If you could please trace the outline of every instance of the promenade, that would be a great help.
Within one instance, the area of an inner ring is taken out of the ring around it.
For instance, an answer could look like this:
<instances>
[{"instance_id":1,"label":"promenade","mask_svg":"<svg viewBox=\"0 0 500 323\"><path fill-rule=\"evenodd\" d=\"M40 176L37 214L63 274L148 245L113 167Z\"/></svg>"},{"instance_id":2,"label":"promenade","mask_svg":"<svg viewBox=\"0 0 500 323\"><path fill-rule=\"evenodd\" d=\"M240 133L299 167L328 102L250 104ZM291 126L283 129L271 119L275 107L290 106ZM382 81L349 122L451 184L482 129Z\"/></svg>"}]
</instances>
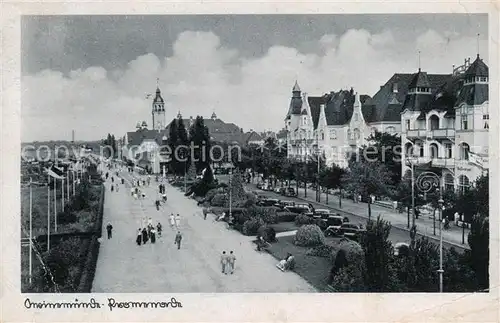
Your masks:
<instances>
[{"instance_id":1,"label":"promenade","mask_svg":"<svg viewBox=\"0 0 500 323\"><path fill-rule=\"evenodd\" d=\"M147 292L161 293L168 292L186 293L191 292L284 292L315 292L314 288L298 275L292 272L283 273L275 267L276 261L270 254L256 252L250 238L228 229L222 224L209 217L204 220L200 209L193 200L186 198L181 192L167 184L168 201L157 212L154 202L157 195L158 183L153 183L148 187L141 187L146 194L145 200L135 200L130 193L130 182L133 178L129 173L121 173L127 182L120 186L119 192L110 192L110 180L105 183L107 191L104 210L103 233L108 222L113 225L113 238L108 240L104 233L101 245L92 292L122 293ZM137 231L144 217L151 217L154 223L161 222L164 227L162 236L153 245L149 242L139 247L135 242ZM233 275L225 275L221 273L220 256L223 250L233 250L236 256L236 268ZM180 251L174 243L174 239L177 228L171 228L168 219L170 213L181 214L180 228L183 238Z\"/></svg>"}]
</instances>

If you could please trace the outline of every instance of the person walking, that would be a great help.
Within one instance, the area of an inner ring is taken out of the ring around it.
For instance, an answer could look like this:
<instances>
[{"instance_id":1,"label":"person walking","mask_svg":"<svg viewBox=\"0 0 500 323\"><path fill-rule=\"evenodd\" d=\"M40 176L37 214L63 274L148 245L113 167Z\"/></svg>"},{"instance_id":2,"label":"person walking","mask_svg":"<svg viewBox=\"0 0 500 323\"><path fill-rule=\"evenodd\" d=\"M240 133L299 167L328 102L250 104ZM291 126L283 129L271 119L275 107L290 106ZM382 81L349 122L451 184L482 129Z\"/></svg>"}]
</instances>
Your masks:
<instances>
[{"instance_id":1,"label":"person walking","mask_svg":"<svg viewBox=\"0 0 500 323\"><path fill-rule=\"evenodd\" d=\"M178 250L180 249L181 244L182 236L180 232L181 231L178 231L175 237L174 244L177 244Z\"/></svg>"},{"instance_id":2,"label":"person walking","mask_svg":"<svg viewBox=\"0 0 500 323\"><path fill-rule=\"evenodd\" d=\"M162 230L162 226L160 222L158 222L157 227L158 236L161 237Z\"/></svg>"},{"instance_id":3,"label":"person walking","mask_svg":"<svg viewBox=\"0 0 500 323\"><path fill-rule=\"evenodd\" d=\"M124 184L124 178L121 178L121 183Z\"/></svg>"},{"instance_id":4,"label":"person walking","mask_svg":"<svg viewBox=\"0 0 500 323\"><path fill-rule=\"evenodd\" d=\"M137 246L138 244L140 247L142 240L142 231L139 227L136 239Z\"/></svg>"},{"instance_id":5,"label":"person walking","mask_svg":"<svg viewBox=\"0 0 500 323\"><path fill-rule=\"evenodd\" d=\"M160 200L158 199L156 199L155 203L157 211L159 211L160 207Z\"/></svg>"},{"instance_id":6,"label":"person walking","mask_svg":"<svg viewBox=\"0 0 500 323\"><path fill-rule=\"evenodd\" d=\"M114 182L114 177L112 175L111 180L113 184Z\"/></svg>"},{"instance_id":7,"label":"person walking","mask_svg":"<svg viewBox=\"0 0 500 323\"><path fill-rule=\"evenodd\" d=\"M109 221L107 227L106 225L107 235L108 239L111 239L112 237L112 231L113 227Z\"/></svg>"},{"instance_id":8,"label":"person walking","mask_svg":"<svg viewBox=\"0 0 500 323\"><path fill-rule=\"evenodd\" d=\"M175 218L175 224L177 227L178 229L180 226L180 219L181 221L180 216L178 213Z\"/></svg>"},{"instance_id":9,"label":"person walking","mask_svg":"<svg viewBox=\"0 0 500 323\"><path fill-rule=\"evenodd\" d=\"M112 183L111 188L111 192L115 191L114 190L114 186Z\"/></svg>"},{"instance_id":10,"label":"person walking","mask_svg":"<svg viewBox=\"0 0 500 323\"><path fill-rule=\"evenodd\" d=\"M170 226L173 228L175 224L175 220L174 215L172 212L171 215L169 217L170 222Z\"/></svg>"},{"instance_id":11,"label":"person walking","mask_svg":"<svg viewBox=\"0 0 500 323\"><path fill-rule=\"evenodd\" d=\"M147 244L146 243L148 239L148 233L146 229L147 228L143 228L142 231L142 236L143 244Z\"/></svg>"},{"instance_id":12,"label":"person walking","mask_svg":"<svg viewBox=\"0 0 500 323\"><path fill-rule=\"evenodd\" d=\"M227 274L226 269L226 268L228 261L228 257L225 250L224 252L223 250L220 261L221 265L222 271L223 274Z\"/></svg>"},{"instance_id":13,"label":"person walking","mask_svg":"<svg viewBox=\"0 0 500 323\"><path fill-rule=\"evenodd\" d=\"M236 258L233 252L234 251L230 251L230 253L228 257L228 261L229 269L231 270L231 274L233 274L234 273L235 263Z\"/></svg>"},{"instance_id":14,"label":"person walking","mask_svg":"<svg viewBox=\"0 0 500 323\"><path fill-rule=\"evenodd\" d=\"M156 241L156 231L153 227L150 231L150 236L151 242L153 245Z\"/></svg>"}]
</instances>

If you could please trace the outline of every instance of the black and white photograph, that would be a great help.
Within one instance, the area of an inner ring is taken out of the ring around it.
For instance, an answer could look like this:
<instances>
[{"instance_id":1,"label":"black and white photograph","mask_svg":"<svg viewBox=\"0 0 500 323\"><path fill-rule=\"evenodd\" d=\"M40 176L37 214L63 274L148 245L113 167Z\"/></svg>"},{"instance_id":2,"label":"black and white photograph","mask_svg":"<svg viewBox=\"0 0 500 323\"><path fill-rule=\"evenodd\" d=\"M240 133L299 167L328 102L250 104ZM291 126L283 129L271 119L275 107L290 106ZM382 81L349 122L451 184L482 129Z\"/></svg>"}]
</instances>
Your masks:
<instances>
[{"instance_id":1,"label":"black and white photograph","mask_svg":"<svg viewBox=\"0 0 500 323\"><path fill-rule=\"evenodd\" d=\"M6 42L17 27L18 62L9 66L10 48L1 60L5 76L3 151L2 209L3 279L13 296L10 317L15 308L52 320L77 320L76 312L85 308L85 321L95 318L119 320L187 320L187 314L202 320L237 321L236 316L251 320L296 321L383 320L382 308L389 308L387 320L410 321L418 319L492 321L492 299L498 300L498 218L488 216L498 211L498 137L498 108L498 87L498 15L464 10L409 11L313 10L270 9L209 11L209 4L197 13L194 5L134 8L114 12L95 6L56 11L23 8L16 27L6 31ZM217 316L223 305L228 318Z\"/></svg>"},{"instance_id":2,"label":"black and white photograph","mask_svg":"<svg viewBox=\"0 0 500 323\"><path fill-rule=\"evenodd\" d=\"M489 233L488 182L489 87L487 15L428 15L84 16L26 16L22 18L22 93L21 238L22 291L39 293L240 292L488 292Z\"/></svg>"}]
</instances>

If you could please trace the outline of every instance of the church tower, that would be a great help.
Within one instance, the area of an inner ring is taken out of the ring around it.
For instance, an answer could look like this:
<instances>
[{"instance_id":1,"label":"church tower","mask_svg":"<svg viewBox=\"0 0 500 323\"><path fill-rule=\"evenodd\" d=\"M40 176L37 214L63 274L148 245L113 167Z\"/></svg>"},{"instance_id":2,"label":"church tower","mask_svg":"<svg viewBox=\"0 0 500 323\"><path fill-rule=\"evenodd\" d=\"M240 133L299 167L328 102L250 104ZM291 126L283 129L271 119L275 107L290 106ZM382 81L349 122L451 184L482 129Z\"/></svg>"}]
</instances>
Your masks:
<instances>
[{"instance_id":1,"label":"church tower","mask_svg":"<svg viewBox=\"0 0 500 323\"><path fill-rule=\"evenodd\" d=\"M153 122L152 126L154 130L164 130L166 126L164 101L161 95L161 92L158 85L158 81L157 79L157 84L156 95L152 103L152 122Z\"/></svg>"}]
</instances>

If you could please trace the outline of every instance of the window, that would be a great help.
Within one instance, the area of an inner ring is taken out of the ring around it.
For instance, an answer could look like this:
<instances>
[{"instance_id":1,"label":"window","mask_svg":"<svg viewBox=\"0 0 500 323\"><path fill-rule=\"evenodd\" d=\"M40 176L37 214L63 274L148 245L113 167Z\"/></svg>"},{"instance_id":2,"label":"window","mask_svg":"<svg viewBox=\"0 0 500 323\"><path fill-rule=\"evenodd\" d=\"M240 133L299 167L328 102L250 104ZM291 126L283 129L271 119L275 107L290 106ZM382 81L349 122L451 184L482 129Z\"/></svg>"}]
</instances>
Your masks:
<instances>
[{"instance_id":1,"label":"window","mask_svg":"<svg viewBox=\"0 0 500 323\"><path fill-rule=\"evenodd\" d=\"M406 120L406 130L410 130L410 120Z\"/></svg>"},{"instance_id":2,"label":"window","mask_svg":"<svg viewBox=\"0 0 500 323\"><path fill-rule=\"evenodd\" d=\"M487 80L487 78L485 77L480 77L480 81L482 82L486 82Z\"/></svg>"},{"instance_id":3,"label":"window","mask_svg":"<svg viewBox=\"0 0 500 323\"><path fill-rule=\"evenodd\" d=\"M444 183L446 192L447 191L453 191L454 189L454 178L452 174L448 173L447 173L444 178Z\"/></svg>"},{"instance_id":4,"label":"window","mask_svg":"<svg viewBox=\"0 0 500 323\"><path fill-rule=\"evenodd\" d=\"M459 188L459 189L462 194L469 189L470 185L470 183L468 177L464 175L461 175L459 178L459 184L458 182Z\"/></svg>"},{"instance_id":5,"label":"window","mask_svg":"<svg viewBox=\"0 0 500 323\"><path fill-rule=\"evenodd\" d=\"M446 145L445 143L445 154L446 158L452 158L452 145L451 143L447 143Z\"/></svg>"},{"instance_id":6,"label":"window","mask_svg":"<svg viewBox=\"0 0 500 323\"><path fill-rule=\"evenodd\" d=\"M485 121L484 125L484 129L489 129L489 126L487 121Z\"/></svg>"},{"instance_id":7,"label":"window","mask_svg":"<svg viewBox=\"0 0 500 323\"><path fill-rule=\"evenodd\" d=\"M335 130L334 129L330 129L330 139L337 139L337 135Z\"/></svg>"},{"instance_id":8,"label":"window","mask_svg":"<svg viewBox=\"0 0 500 323\"><path fill-rule=\"evenodd\" d=\"M322 130L321 135L321 140L325 140L324 132Z\"/></svg>"},{"instance_id":9,"label":"window","mask_svg":"<svg viewBox=\"0 0 500 323\"><path fill-rule=\"evenodd\" d=\"M466 114L462 114L461 117L461 129L463 130L467 130L468 128L468 123L467 116Z\"/></svg>"},{"instance_id":10,"label":"window","mask_svg":"<svg viewBox=\"0 0 500 323\"><path fill-rule=\"evenodd\" d=\"M413 145L410 143L406 143L405 148L405 155L408 156L413 156L414 152L413 154Z\"/></svg>"},{"instance_id":11,"label":"window","mask_svg":"<svg viewBox=\"0 0 500 323\"><path fill-rule=\"evenodd\" d=\"M423 143L420 143L419 146L419 155L420 157L424 157L424 147Z\"/></svg>"},{"instance_id":12,"label":"window","mask_svg":"<svg viewBox=\"0 0 500 323\"><path fill-rule=\"evenodd\" d=\"M469 154L470 148L468 144L466 143L462 143L460 146L460 160L469 160Z\"/></svg>"},{"instance_id":13,"label":"window","mask_svg":"<svg viewBox=\"0 0 500 323\"><path fill-rule=\"evenodd\" d=\"M437 158L439 157L438 146L434 143L433 143L429 145L429 151L431 158Z\"/></svg>"},{"instance_id":14,"label":"window","mask_svg":"<svg viewBox=\"0 0 500 323\"><path fill-rule=\"evenodd\" d=\"M352 139L352 133L350 129L347 130L347 135L348 139Z\"/></svg>"},{"instance_id":15,"label":"window","mask_svg":"<svg viewBox=\"0 0 500 323\"><path fill-rule=\"evenodd\" d=\"M395 132L395 127L389 126L391 127L387 127L386 130L387 133L392 134Z\"/></svg>"},{"instance_id":16,"label":"window","mask_svg":"<svg viewBox=\"0 0 500 323\"><path fill-rule=\"evenodd\" d=\"M430 130L435 130L439 129L439 117L435 115L432 115L429 119L429 126Z\"/></svg>"},{"instance_id":17,"label":"window","mask_svg":"<svg viewBox=\"0 0 500 323\"><path fill-rule=\"evenodd\" d=\"M360 139L360 131L359 129L355 129L354 132L354 137L356 140Z\"/></svg>"},{"instance_id":18,"label":"window","mask_svg":"<svg viewBox=\"0 0 500 323\"><path fill-rule=\"evenodd\" d=\"M393 83L393 93L397 93L398 91L398 83Z\"/></svg>"},{"instance_id":19,"label":"window","mask_svg":"<svg viewBox=\"0 0 500 323\"><path fill-rule=\"evenodd\" d=\"M489 114L484 114L483 116L483 120L489 120Z\"/></svg>"},{"instance_id":20,"label":"window","mask_svg":"<svg viewBox=\"0 0 500 323\"><path fill-rule=\"evenodd\" d=\"M357 113L355 113L354 116L354 121L358 121L359 118Z\"/></svg>"}]
</instances>

